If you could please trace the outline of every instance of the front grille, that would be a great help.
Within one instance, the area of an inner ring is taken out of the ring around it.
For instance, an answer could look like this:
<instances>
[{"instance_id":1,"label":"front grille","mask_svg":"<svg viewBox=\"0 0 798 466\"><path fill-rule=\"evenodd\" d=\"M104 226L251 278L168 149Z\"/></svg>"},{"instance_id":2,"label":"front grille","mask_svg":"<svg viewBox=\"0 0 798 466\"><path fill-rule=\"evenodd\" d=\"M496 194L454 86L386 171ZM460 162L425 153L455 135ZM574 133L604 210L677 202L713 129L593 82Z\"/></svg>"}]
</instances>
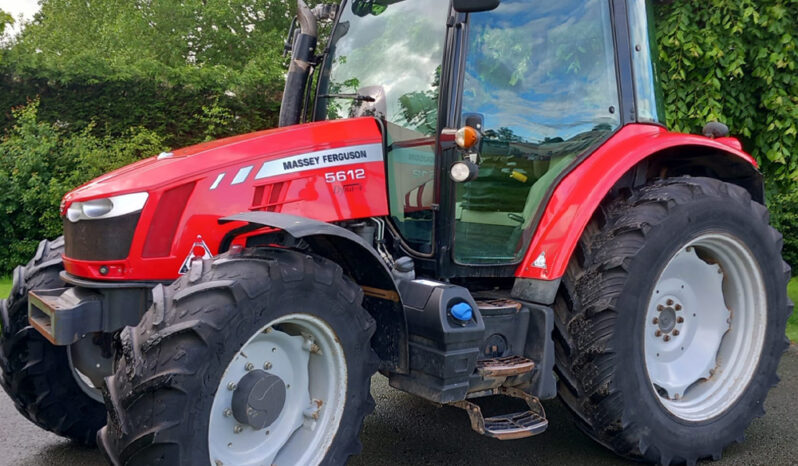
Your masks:
<instances>
[{"instance_id":1,"label":"front grille","mask_svg":"<svg viewBox=\"0 0 798 466\"><path fill-rule=\"evenodd\" d=\"M137 212L113 218L92 220L81 220L75 223L64 218L65 256L71 259L93 261L102 261L123 260L128 256L132 242L141 212Z\"/></svg>"}]
</instances>

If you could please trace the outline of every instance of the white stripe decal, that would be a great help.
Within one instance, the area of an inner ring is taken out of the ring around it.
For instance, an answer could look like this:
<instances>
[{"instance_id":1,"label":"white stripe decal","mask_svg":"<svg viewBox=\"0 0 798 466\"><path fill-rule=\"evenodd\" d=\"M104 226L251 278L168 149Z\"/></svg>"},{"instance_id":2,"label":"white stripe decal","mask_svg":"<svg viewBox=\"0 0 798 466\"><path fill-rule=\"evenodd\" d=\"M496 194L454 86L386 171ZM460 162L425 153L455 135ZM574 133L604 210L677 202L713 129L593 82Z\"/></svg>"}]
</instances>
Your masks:
<instances>
[{"instance_id":1,"label":"white stripe decal","mask_svg":"<svg viewBox=\"0 0 798 466\"><path fill-rule=\"evenodd\" d=\"M248 167L241 168L232 181L231 185L236 185L244 182L247 178L254 167L255 166L246 166Z\"/></svg>"},{"instance_id":2,"label":"white stripe decal","mask_svg":"<svg viewBox=\"0 0 798 466\"><path fill-rule=\"evenodd\" d=\"M214 190L219 186L226 174L227 173L220 173L210 188L210 190Z\"/></svg>"},{"instance_id":3,"label":"white stripe decal","mask_svg":"<svg viewBox=\"0 0 798 466\"><path fill-rule=\"evenodd\" d=\"M309 170L370 162L382 162L384 158L382 144L376 143L363 145L352 146L313 152L265 162L255 176L256 180L279 175Z\"/></svg>"}]
</instances>

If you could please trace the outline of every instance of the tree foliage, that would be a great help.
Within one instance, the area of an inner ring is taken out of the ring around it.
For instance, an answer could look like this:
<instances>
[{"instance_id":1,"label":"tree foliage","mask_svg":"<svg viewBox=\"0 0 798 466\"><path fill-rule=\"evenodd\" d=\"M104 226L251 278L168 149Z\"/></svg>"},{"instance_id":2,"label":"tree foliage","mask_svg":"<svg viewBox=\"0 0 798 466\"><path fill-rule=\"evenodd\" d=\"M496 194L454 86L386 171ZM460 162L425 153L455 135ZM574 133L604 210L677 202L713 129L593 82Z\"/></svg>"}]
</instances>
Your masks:
<instances>
[{"instance_id":1,"label":"tree foliage","mask_svg":"<svg viewBox=\"0 0 798 466\"><path fill-rule=\"evenodd\" d=\"M6 27L14 24L14 20L12 16L6 12L0 9L0 37L4 34Z\"/></svg>"},{"instance_id":2,"label":"tree foliage","mask_svg":"<svg viewBox=\"0 0 798 466\"><path fill-rule=\"evenodd\" d=\"M658 36L662 68L661 72L669 123L672 129L696 133L708 121L722 121L729 125L733 134L743 139L744 147L760 161L771 190L789 191L798 179L798 85L798 22L798 0L711 0L707 2L677 1L663 7L658 14Z\"/></svg>"},{"instance_id":3,"label":"tree foliage","mask_svg":"<svg viewBox=\"0 0 798 466\"><path fill-rule=\"evenodd\" d=\"M215 135L247 132L272 126L276 121L284 72L284 61L281 56L285 33L291 17L288 0L162 0L155 2L144 0L43 0L41 11L3 53L0 69L0 128L9 128L14 123L9 109L35 99L40 99L39 118L81 131L94 121L93 133L101 136L121 134L131 126L142 126L162 134L170 146L182 146ZM212 108L212 113L228 115L222 128L215 120L211 130L205 117Z\"/></svg>"}]
</instances>

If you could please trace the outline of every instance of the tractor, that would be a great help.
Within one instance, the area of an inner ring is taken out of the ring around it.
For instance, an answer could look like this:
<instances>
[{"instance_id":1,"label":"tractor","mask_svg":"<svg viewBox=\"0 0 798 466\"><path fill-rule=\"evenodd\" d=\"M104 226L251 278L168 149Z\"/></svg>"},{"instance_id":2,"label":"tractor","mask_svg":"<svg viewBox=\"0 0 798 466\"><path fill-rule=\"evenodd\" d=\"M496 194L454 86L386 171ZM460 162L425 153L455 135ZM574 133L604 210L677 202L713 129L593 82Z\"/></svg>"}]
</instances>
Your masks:
<instances>
[{"instance_id":1,"label":"tractor","mask_svg":"<svg viewBox=\"0 0 798 466\"><path fill-rule=\"evenodd\" d=\"M760 415L787 341L784 327L793 307L785 292L790 270L781 257L782 236L769 225L763 179L755 161L722 123L708 122L703 135L678 134L665 127L652 28L652 4L643 0L353 0L310 8L301 0L286 46L290 61L278 128L165 152L103 176L68 193L61 204L64 237L42 242L30 263L15 270L12 293L2 304L2 385L22 414L41 427L84 444L97 443L110 464L231 465L341 464L360 451L359 431L375 404L369 388L377 371L395 388L438 404L462 408L476 433L505 441L542 434L549 424L541 401L559 396L586 434L622 457L668 465L715 459ZM523 406L519 411L486 416L480 405L489 396L511 397ZM320 30L328 31L328 45L319 48Z\"/></svg>"}]
</instances>

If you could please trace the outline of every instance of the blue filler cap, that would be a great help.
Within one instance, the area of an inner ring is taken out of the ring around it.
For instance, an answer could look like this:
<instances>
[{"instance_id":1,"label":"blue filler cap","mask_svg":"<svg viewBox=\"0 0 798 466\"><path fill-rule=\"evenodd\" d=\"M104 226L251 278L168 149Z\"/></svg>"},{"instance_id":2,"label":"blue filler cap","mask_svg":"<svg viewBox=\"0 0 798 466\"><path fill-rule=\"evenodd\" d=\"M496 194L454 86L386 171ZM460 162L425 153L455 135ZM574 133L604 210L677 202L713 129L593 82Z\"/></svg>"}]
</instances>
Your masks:
<instances>
[{"instance_id":1,"label":"blue filler cap","mask_svg":"<svg viewBox=\"0 0 798 466\"><path fill-rule=\"evenodd\" d=\"M464 302L453 305L451 309L451 314L456 320L466 322L471 320L473 316L473 312L472 307L467 303Z\"/></svg>"}]
</instances>

